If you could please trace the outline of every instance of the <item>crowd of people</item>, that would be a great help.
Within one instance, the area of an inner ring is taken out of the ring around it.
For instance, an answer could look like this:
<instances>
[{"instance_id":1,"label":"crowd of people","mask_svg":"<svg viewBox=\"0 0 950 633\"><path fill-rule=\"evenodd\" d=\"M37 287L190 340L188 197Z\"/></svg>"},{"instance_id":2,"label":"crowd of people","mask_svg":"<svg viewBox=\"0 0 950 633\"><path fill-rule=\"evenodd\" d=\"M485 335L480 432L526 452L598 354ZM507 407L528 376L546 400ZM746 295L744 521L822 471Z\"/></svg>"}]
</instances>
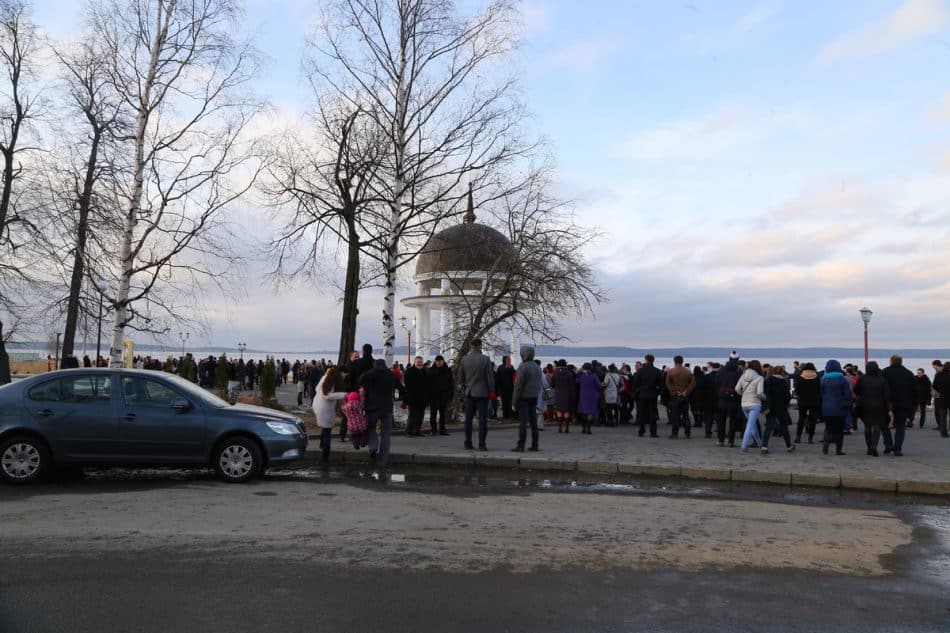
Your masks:
<instances>
[{"instance_id":1,"label":"crowd of people","mask_svg":"<svg viewBox=\"0 0 950 633\"><path fill-rule=\"evenodd\" d=\"M368 343L341 368L325 360L288 362L285 358L275 362L277 385L292 381L297 387L297 404L311 403L321 434L320 444L326 459L339 415L339 439L368 449L379 464L387 464L396 395L407 412L406 436L447 435L448 409L458 393L461 397L464 425L464 449L474 450L474 421L478 419L477 449L486 450L489 418L517 420L518 433L514 451L537 451L545 421L555 424L559 434L579 428L581 434L592 434L597 426L636 425L638 436L659 437L660 410L665 411L670 439L691 438L694 432L723 446L769 453L771 438L778 436L789 453L801 442L814 443L819 423L824 426L821 438L822 452L843 455L845 437L863 430L867 455L878 457L882 438L884 454L903 456L906 428L924 427L932 403L940 437L948 437L948 407L950 403L950 362L932 361L933 379L921 368L911 373L896 354L883 369L872 360L863 368L829 359L820 371L812 362L795 362L791 368L740 358L736 351L723 363L713 362L692 366L677 355L671 367L657 368L652 354L633 364L603 364L594 360L577 367L562 359L542 366L532 345L523 346L517 368L507 355L496 367L475 339L455 374L441 354L430 361L418 355L408 367L374 358ZM135 367L177 372L207 388L215 387L220 364L213 355L194 362L190 353L166 366L150 356L136 357ZM255 389L265 364L231 358L227 360L229 390ZM797 405L797 421L792 421L792 403Z\"/></svg>"},{"instance_id":2,"label":"crowd of people","mask_svg":"<svg viewBox=\"0 0 950 633\"><path fill-rule=\"evenodd\" d=\"M519 424L515 451L537 451L545 420L555 424L559 434L580 428L581 434L592 434L595 426L635 425L639 436L659 437L660 409L665 411L671 439L691 438L695 431L718 445L769 453L771 438L780 437L785 451L793 453L800 442L814 443L819 424L824 426L820 439L823 453L843 455L845 437L863 431L867 456L879 456L882 438L884 454L904 455L905 429L925 425L929 405L933 402L937 429L942 437L948 437L947 419L950 402L950 366L934 360L934 380L921 368L914 373L903 366L903 359L895 354L884 369L871 360L864 369L829 359L820 370L810 361L788 367L741 359L735 351L723 363L711 362L692 367L677 355L672 366L657 368L652 354L631 365L605 365L594 360L577 367L562 359L542 367L532 346L523 346L520 365L515 367L508 356L496 367L475 340L457 372L464 413L464 449L475 450L473 422L478 419L477 449L487 450L488 418L514 418ZM328 402L354 392L365 403L367 434L358 445L368 444L379 462L381 446L374 433L378 422L388 451L394 391L398 393L408 411L407 436L422 437L427 408L429 413L429 434L445 434L446 408L456 392L453 375L441 355L430 362L418 356L407 369L396 365L388 370L382 361L372 359L372 347L368 347L329 382L325 375L316 385L315 412L321 400L324 451L329 451L330 430L336 417L329 415ZM363 380L370 368L377 370L376 378ZM346 415L339 436L346 440ZM797 420L792 419L793 402L797 407Z\"/></svg>"}]
</instances>

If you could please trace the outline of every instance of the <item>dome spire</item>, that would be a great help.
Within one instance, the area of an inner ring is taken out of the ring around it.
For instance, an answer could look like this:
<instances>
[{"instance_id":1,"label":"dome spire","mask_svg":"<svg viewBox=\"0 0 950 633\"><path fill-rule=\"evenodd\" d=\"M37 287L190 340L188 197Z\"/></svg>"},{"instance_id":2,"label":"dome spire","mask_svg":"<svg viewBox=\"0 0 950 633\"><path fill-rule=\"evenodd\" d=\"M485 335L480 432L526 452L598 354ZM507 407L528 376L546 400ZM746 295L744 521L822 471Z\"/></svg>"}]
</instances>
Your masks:
<instances>
[{"instance_id":1,"label":"dome spire","mask_svg":"<svg viewBox=\"0 0 950 633\"><path fill-rule=\"evenodd\" d=\"M467 207L467 211L464 217L464 222L469 223L473 223L477 220L474 212L473 191L472 183L469 182L468 192Z\"/></svg>"}]
</instances>

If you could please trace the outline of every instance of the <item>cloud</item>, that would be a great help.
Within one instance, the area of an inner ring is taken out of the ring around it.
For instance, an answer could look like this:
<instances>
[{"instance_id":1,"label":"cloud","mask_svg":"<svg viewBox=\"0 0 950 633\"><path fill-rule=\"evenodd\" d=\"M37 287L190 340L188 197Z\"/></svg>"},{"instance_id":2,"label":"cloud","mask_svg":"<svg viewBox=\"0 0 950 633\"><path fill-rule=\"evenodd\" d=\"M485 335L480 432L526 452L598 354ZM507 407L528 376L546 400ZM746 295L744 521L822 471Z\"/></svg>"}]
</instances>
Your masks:
<instances>
[{"instance_id":1,"label":"cloud","mask_svg":"<svg viewBox=\"0 0 950 633\"><path fill-rule=\"evenodd\" d=\"M613 150L618 157L642 160L677 161L702 161L747 160L754 157L770 140L807 130L811 124L807 113L793 108L764 110L742 106L727 106L696 116L672 121L634 132L619 143Z\"/></svg>"},{"instance_id":2,"label":"cloud","mask_svg":"<svg viewBox=\"0 0 950 633\"><path fill-rule=\"evenodd\" d=\"M906 0L890 14L879 20L865 24L850 32L843 35L829 43L818 52L816 61L824 63L871 56L883 53L939 31L950 21L950 15L943 0Z\"/></svg>"},{"instance_id":3,"label":"cloud","mask_svg":"<svg viewBox=\"0 0 950 633\"><path fill-rule=\"evenodd\" d=\"M575 72L588 72L596 69L606 60L622 49L621 43L613 37L602 37L576 39L553 51L548 54L541 66L548 70L565 70Z\"/></svg>"},{"instance_id":4,"label":"cloud","mask_svg":"<svg viewBox=\"0 0 950 633\"><path fill-rule=\"evenodd\" d=\"M781 9L781 3L776 1L771 1L758 4L740 18L732 27L732 33L737 36L745 35L759 28L767 23L778 14Z\"/></svg>"}]
</instances>

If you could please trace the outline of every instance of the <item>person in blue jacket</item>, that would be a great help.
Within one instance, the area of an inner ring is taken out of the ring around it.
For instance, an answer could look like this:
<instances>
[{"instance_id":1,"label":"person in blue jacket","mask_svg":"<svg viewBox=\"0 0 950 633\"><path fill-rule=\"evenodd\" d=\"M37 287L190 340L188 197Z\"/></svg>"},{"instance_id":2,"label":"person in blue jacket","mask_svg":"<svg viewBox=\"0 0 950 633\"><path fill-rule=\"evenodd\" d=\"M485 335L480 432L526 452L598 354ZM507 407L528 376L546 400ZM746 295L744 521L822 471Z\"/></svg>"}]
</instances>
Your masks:
<instances>
[{"instance_id":1,"label":"person in blue jacket","mask_svg":"<svg viewBox=\"0 0 950 633\"><path fill-rule=\"evenodd\" d=\"M833 441L836 446L836 455L844 455L843 444L845 420L852 404L852 395L850 381L844 376L840 363L835 360L830 360L826 363L824 375L821 380L821 415L826 425L823 446L823 453L828 454L829 445Z\"/></svg>"}]
</instances>

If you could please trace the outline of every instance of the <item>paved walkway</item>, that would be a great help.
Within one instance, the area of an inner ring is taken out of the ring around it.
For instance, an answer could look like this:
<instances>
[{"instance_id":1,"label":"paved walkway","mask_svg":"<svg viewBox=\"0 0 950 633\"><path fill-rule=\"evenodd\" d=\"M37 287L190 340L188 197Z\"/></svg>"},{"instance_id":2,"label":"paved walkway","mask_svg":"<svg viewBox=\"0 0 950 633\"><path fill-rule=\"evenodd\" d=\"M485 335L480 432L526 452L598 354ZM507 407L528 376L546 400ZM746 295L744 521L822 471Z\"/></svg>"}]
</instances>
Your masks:
<instances>
[{"instance_id":1,"label":"paved walkway","mask_svg":"<svg viewBox=\"0 0 950 633\"><path fill-rule=\"evenodd\" d=\"M707 440L695 428L692 439L668 440L670 426L661 421L658 438L638 437L636 427L625 425L614 428L594 427L592 435L582 435L579 428L573 428L570 434L558 434L555 426L549 426L540 435L540 453L511 453L517 439L517 428L490 428L486 452L464 450L462 431L452 431L449 436L409 438L400 433L394 434L391 452L391 463L434 464L459 464L525 470L531 469L601 473L621 473L705 480L738 481L929 494L950 495L950 439L940 438L931 419L925 429L907 429L902 458L883 454L877 458L866 456L863 432L845 437L844 456L822 455L819 439L823 428L819 426L815 444L800 443L794 453L785 453L783 439L776 437L770 441L772 453L764 457L756 449L744 454L737 448L716 447L715 440ZM365 464L369 456L365 449L358 451L334 438L332 460ZM311 451L318 451L317 442L311 442Z\"/></svg>"}]
</instances>

